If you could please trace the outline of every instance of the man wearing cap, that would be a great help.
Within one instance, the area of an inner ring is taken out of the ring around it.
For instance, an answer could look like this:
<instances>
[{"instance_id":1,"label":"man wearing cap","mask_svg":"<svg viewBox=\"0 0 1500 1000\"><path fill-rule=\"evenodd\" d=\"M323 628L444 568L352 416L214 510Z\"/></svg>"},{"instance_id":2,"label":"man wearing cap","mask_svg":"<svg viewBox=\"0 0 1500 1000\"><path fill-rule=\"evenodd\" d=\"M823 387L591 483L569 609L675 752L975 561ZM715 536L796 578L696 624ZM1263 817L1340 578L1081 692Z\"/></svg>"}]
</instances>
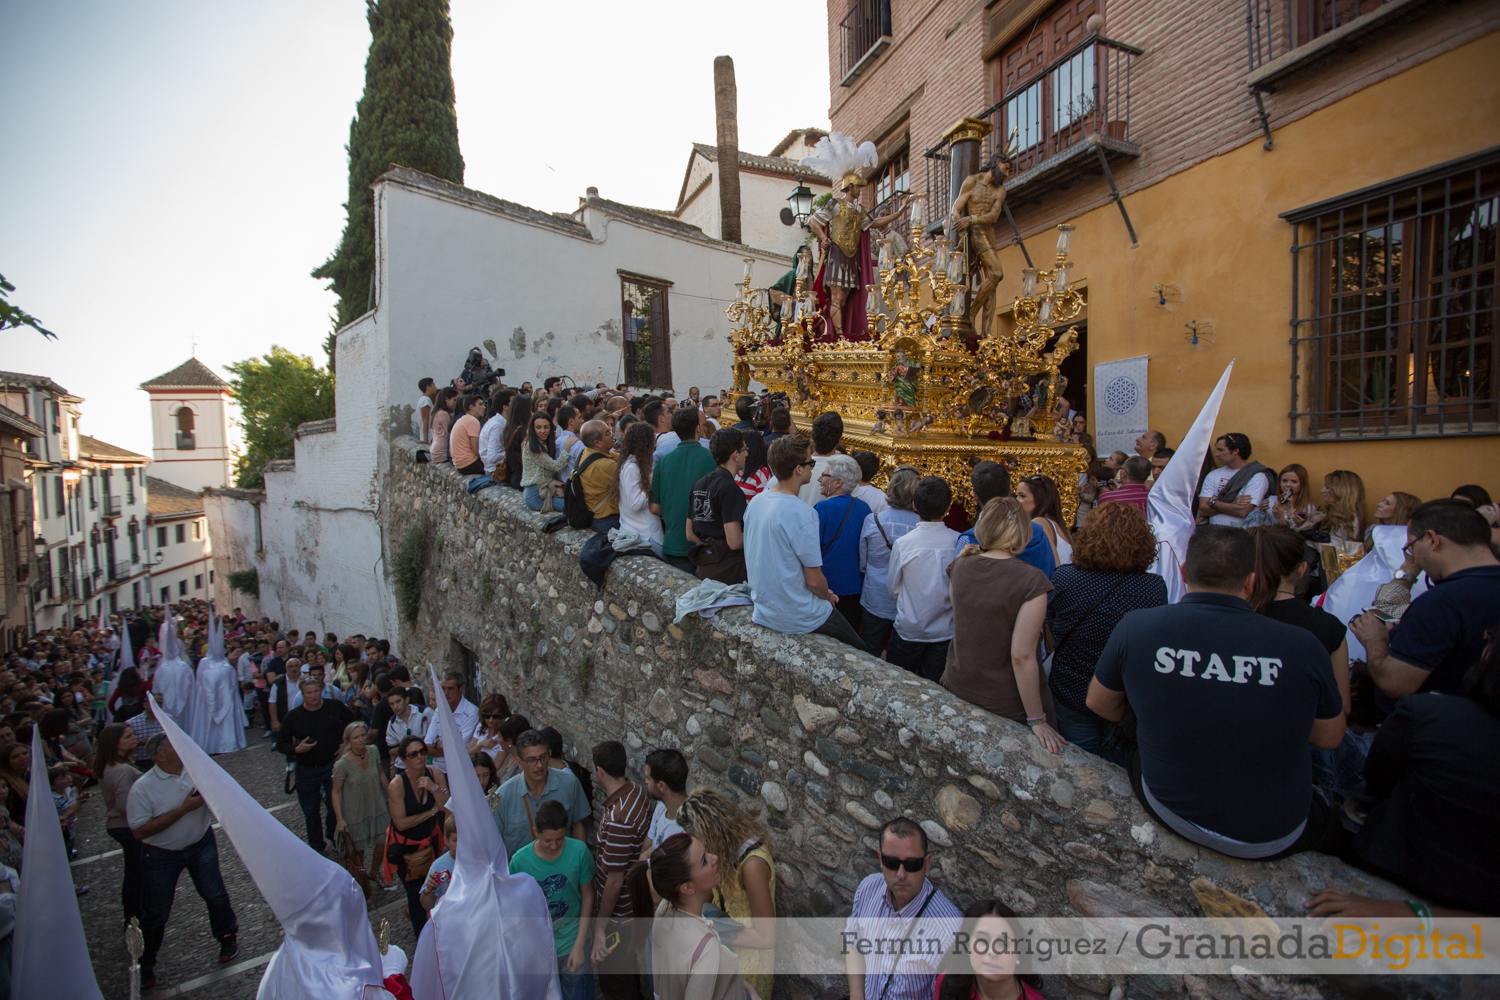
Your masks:
<instances>
[{"instance_id":1,"label":"man wearing cap","mask_svg":"<svg viewBox=\"0 0 1500 1000\"><path fill-rule=\"evenodd\" d=\"M237 923L219 866L216 838L211 826L212 818L166 734L158 733L147 741L147 753L155 765L132 785L127 804L127 821L142 848L141 861L144 913L144 950L140 962L142 988L156 986L154 966L170 914L179 876L186 868L194 886L207 905L212 935L220 942L219 963L226 964L238 956Z\"/></svg>"}]
</instances>

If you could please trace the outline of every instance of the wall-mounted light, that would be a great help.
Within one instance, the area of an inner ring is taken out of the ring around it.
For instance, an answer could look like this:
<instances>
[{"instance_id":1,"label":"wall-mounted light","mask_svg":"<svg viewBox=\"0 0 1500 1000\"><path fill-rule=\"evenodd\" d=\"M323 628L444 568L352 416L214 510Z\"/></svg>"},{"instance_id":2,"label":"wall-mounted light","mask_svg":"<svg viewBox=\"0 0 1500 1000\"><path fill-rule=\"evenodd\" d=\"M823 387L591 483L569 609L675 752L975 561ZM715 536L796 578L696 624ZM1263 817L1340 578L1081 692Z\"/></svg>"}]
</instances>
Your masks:
<instances>
[{"instance_id":1,"label":"wall-mounted light","mask_svg":"<svg viewBox=\"0 0 1500 1000\"><path fill-rule=\"evenodd\" d=\"M800 180L787 199L788 207L782 209L780 214L782 223L787 226L798 225L805 225L813 210L812 205L814 198L814 193Z\"/></svg>"}]
</instances>

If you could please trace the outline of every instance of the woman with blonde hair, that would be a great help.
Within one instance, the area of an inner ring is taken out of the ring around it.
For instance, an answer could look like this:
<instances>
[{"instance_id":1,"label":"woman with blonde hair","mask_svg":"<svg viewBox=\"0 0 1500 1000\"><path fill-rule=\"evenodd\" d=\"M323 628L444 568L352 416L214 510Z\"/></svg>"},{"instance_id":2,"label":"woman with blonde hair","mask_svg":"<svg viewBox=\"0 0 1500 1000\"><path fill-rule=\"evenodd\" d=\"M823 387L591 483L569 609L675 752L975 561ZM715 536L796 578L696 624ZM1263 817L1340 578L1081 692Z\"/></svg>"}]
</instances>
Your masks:
<instances>
[{"instance_id":1,"label":"woman with blonde hair","mask_svg":"<svg viewBox=\"0 0 1500 1000\"><path fill-rule=\"evenodd\" d=\"M1375 506L1373 522L1365 529L1364 539L1367 550L1372 546L1373 527L1377 525L1390 525L1405 526L1409 521L1412 513L1422 502L1419 498L1409 493L1401 492L1392 492Z\"/></svg>"},{"instance_id":2,"label":"woman with blonde hair","mask_svg":"<svg viewBox=\"0 0 1500 1000\"><path fill-rule=\"evenodd\" d=\"M366 854L384 842L390 816L378 763L368 751L368 727L363 721L356 721L344 726L342 752L332 771L332 798L336 822L336 836L341 840L348 838L345 848L353 851L368 872L370 868Z\"/></svg>"},{"instance_id":3,"label":"woman with blonde hair","mask_svg":"<svg viewBox=\"0 0 1500 1000\"><path fill-rule=\"evenodd\" d=\"M774 979L776 935L775 920L775 865L768 836L758 822L716 788L700 786L692 791L678 808L677 821L681 828L701 842L707 852L719 858L722 878L714 900L728 916L746 928L736 934L732 947L739 959L741 973L762 997L771 997Z\"/></svg>"},{"instance_id":4,"label":"woman with blonde hair","mask_svg":"<svg viewBox=\"0 0 1500 1000\"><path fill-rule=\"evenodd\" d=\"M1324 502L1311 515L1295 527L1305 533L1314 528L1320 528L1329 533L1329 540L1336 544L1346 544L1351 541L1362 541L1363 527L1367 523L1365 489L1361 477L1352 471L1336 470L1326 475L1321 492Z\"/></svg>"},{"instance_id":5,"label":"woman with blonde hair","mask_svg":"<svg viewBox=\"0 0 1500 1000\"><path fill-rule=\"evenodd\" d=\"M1316 511L1311 496L1310 476L1306 468L1300 464L1294 463L1284 467L1278 475L1278 493L1268 496L1262 503L1263 509L1267 511L1275 522L1295 528Z\"/></svg>"},{"instance_id":6,"label":"woman with blonde hair","mask_svg":"<svg viewBox=\"0 0 1500 1000\"><path fill-rule=\"evenodd\" d=\"M974 528L978 545L968 545L948 568L951 601L954 612L954 632L941 684L961 698L984 709L1028 725L1047 751L1060 752L1064 741L1055 729L1056 716L1051 694L1036 657L1052 584L1045 573L1016 558L1028 545L1032 536L1031 521L1018 498L996 498L986 503Z\"/></svg>"}]
</instances>

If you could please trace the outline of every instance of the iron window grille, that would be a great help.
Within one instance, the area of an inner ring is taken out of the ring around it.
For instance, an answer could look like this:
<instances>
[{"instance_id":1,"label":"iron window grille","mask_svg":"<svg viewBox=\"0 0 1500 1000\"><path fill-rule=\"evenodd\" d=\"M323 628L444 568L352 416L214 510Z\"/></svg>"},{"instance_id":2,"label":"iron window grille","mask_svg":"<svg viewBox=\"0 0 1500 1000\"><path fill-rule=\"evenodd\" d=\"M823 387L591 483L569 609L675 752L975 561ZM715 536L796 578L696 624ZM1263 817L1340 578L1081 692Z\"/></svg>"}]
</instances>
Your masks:
<instances>
[{"instance_id":1,"label":"iron window grille","mask_svg":"<svg viewBox=\"0 0 1500 1000\"><path fill-rule=\"evenodd\" d=\"M1481 153L1283 215L1294 226L1293 267L1291 439L1295 441L1432 437L1500 433L1495 363L1497 227L1500 215L1500 146Z\"/></svg>"},{"instance_id":2,"label":"iron window grille","mask_svg":"<svg viewBox=\"0 0 1500 1000\"><path fill-rule=\"evenodd\" d=\"M841 59L840 72L841 85L849 86L891 42L891 0L854 0L840 24Z\"/></svg>"}]
</instances>

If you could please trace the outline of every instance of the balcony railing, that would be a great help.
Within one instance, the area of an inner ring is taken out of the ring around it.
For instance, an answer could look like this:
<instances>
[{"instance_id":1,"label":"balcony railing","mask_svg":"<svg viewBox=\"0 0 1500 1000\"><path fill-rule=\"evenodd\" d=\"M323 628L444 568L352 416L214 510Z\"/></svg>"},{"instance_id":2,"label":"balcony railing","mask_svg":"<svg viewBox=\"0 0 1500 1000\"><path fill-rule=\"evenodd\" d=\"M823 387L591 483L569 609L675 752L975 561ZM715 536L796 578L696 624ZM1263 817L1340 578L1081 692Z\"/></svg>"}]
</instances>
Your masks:
<instances>
[{"instance_id":1,"label":"balcony railing","mask_svg":"<svg viewBox=\"0 0 1500 1000\"><path fill-rule=\"evenodd\" d=\"M1107 168L1107 159L1138 156L1142 150L1130 140L1131 64L1142 49L1093 34L1032 77L1020 83L995 104L974 117L989 121L994 128L984 143L981 162L987 165L996 151L1014 142L1012 173L1006 184L1007 200L1013 205L1037 200L1081 174ZM942 219L952 202L948 140L926 151L931 219Z\"/></svg>"},{"instance_id":2,"label":"balcony railing","mask_svg":"<svg viewBox=\"0 0 1500 1000\"><path fill-rule=\"evenodd\" d=\"M1434 0L1246 0L1245 15L1250 72L1249 83L1255 90L1270 91L1279 82L1313 63L1345 51L1360 38L1416 13Z\"/></svg>"},{"instance_id":3,"label":"balcony railing","mask_svg":"<svg viewBox=\"0 0 1500 1000\"><path fill-rule=\"evenodd\" d=\"M176 434L176 450L195 450L195 436L193 432L189 431L188 432L178 431Z\"/></svg>"},{"instance_id":4,"label":"balcony railing","mask_svg":"<svg viewBox=\"0 0 1500 1000\"><path fill-rule=\"evenodd\" d=\"M116 581L124 580L129 578L133 571L132 564L126 560L116 560L110 564L110 579Z\"/></svg>"},{"instance_id":5,"label":"balcony railing","mask_svg":"<svg viewBox=\"0 0 1500 1000\"><path fill-rule=\"evenodd\" d=\"M891 17L890 0L854 0L840 25L841 51L841 85L848 87L891 43Z\"/></svg>"},{"instance_id":6,"label":"balcony railing","mask_svg":"<svg viewBox=\"0 0 1500 1000\"><path fill-rule=\"evenodd\" d=\"M121 498L117 495L110 495L106 494L104 497L104 517L117 517L121 515L123 508L122 509Z\"/></svg>"}]
</instances>

